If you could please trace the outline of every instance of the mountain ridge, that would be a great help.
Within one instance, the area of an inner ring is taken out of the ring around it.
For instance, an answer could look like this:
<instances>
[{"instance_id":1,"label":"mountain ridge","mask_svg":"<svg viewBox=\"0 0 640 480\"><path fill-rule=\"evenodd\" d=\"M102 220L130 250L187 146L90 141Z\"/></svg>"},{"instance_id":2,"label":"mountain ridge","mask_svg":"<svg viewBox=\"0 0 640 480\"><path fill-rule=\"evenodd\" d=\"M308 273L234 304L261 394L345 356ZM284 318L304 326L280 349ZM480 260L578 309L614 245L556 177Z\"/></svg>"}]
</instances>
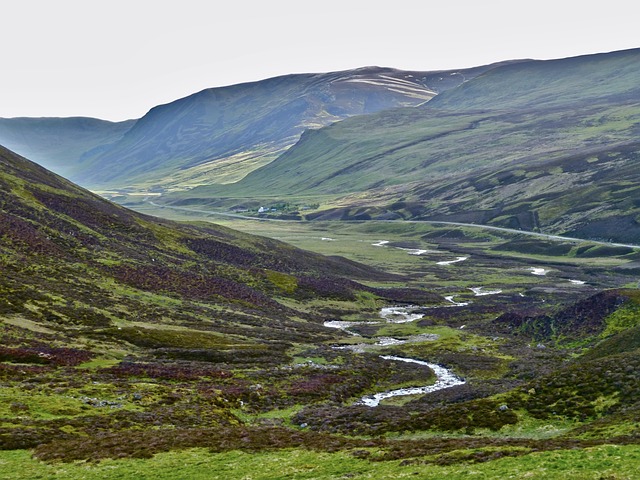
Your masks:
<instances>
[{"instance_id":1,"label":"mountain ridge","mask_svg":"<svg viewBox=\"0 0 640 480\"><path fill-rule=\"evenodd\" d=\"M227 183L236 181L252 170L271 161L293 144L307 128L317 128L348 117L400 106L414 106L429 100L437 93L455 86L493 66L483 66L451 71L413 72L384 67L362 67L358 69L324 73L293 74L234 85L205 89L180 99L154 107L143 117L129 124L129 129L91 144L79 142L62 131L53 132L59 141L71 144L53 160L56 166L64 165L71 179L86 186L124 188L137 181L139 189L182 189L204 183ZM4 119L0 124L0 144L6 139L20 153L30 149L23 143L11 142L14 128L33 145L45 142L40 150L45 151L48 146L44 138L27 125L20 130L13 119Z\"/></svg>"},{"instance_id":2,"label":"mountain ridge","mask_svg":"<svg viewBox=\"0 0 640 480\"><path fill-rule=\"evenodd\" d=\"M406 77L414 74L393 69L364 68L355 71L335 72L324 74L305 74L287 75L256 82L204 90L162 106L155 107L130 130L120 143L105 153L100 153L91 162L103 162L108 166L99 172L93 171L90 176L78 179L82 183L89 183L98 178L103 182L119 168L127 177L148 176L149 160L164 173L153 172L156 178L179 168L178 175L182 175L184 169L196 168L204 163L211 167L219 160L226 158L235 159L231 168L238 168L238 156L247 151L249 164L269 162L297 140L300 134L308 128L322 126L355 114L360 114L400 105L413 105L430 99L435 93L421 85L419 80L411 82L414 89L391 92L388 83L394 83L394 90L399 90L393 81L374 82L384 74ZM136 167L114 165L114 156L135 159ZM221 181L212 177L200 182ZM421 93L416 100L416 89ZM228 181L238 180L233 175ZM246 175L246 168L239 175ZM167 169L167 163L175 165ZM158 126L162 130L153 132Z\"/></svg>"},{"instance_id":3,"label":"mountain ridge","mask_svg":"<svg viewBox=\"0 0 640 480\"><path fill-rule=\"evenodd\" d=\"M324 210L343 210L342 218L382 218L442 220L489 224L513 228L538 229L550 233L636 243L640 232L633 203L634 186L638 180L634 170L640 113L638 84L640 49L557 60L524 62L498 66L416 108L390 110L349 119L304 135L299 142L275 161L231 185L202 187L164 197L164 202L208 203L217 198L240 198L257 189L270 191L279 200L298 195L331 195L338 207L328 205ZM602 221L600 227L586 227L590 220ZM323 218L322 209L311 217ZM574 188L574 195L562 193ZM595 191L597 196L584 202ZM529 86L544 85L541 90Z\"/></svg>"}]
</instances>

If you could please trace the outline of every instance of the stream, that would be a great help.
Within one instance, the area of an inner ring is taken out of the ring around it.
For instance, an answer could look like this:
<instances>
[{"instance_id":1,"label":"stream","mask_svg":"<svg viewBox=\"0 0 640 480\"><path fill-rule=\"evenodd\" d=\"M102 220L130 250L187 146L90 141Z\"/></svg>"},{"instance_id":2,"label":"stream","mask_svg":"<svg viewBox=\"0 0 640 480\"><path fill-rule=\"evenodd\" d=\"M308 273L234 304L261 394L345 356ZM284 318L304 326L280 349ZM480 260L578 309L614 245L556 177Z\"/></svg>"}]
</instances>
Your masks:
<instances>
[{"instance_id":1,"label":"stream","mask_svg":"<svg viewBox=\"0 0 640 480\"><path fill-rule=\"evenodd\" d=\"M461 256L463 257L458 257L454 260L444 261L440 261L435 264L439 265L449 265L467 260L470 257L466 256Z\"/></svg>"},{"instance_id":2,"label":"stream","mask_svg":"<svg viewBox=\"0 0 640 480\"><path fill-rule=\"evenodd\" d=\"M425 386L402 388L364 396L355 404L373 407L377 406L385 399L402 396L426 394L466 383L466 382L442 366L415 359L386 355L381 355L380 358L391 361L398 361L416 364L430 368L436 374L436 380L434 384ZM422 318L425 314L417 312L426 308L463 307L469 305L470 301L460 302L454 300L455 296L451 295L443 297L448 304L436 307L398 306L391 306L382 308L379 313L381 320L364 322L352 321L328 321L324 323L325 327L340 329L354 337L363 337L349 328L361 325L373 325L386 323L401 324L413 322ZM430 334L408 336L402 340L390 337L380 337L375 341L370 339L361 343L339 346L333 348L353 351L357 353L375 351L385 347L410 343L437 340L440 335ZM502 289L488 289L482 286L467 288L477 297L503 294ZM459 256L454 259L435 262L440 266L448 266L468 260L469 256ZM528 267L527 271L536 276L546 276L550 269L538 267ZM411 249L395 247L405 251L409 254L418 256L431 251L420 249ZM370 245L377 247L386 247L390 242L386 240L380 240ZM584 281L572 279L568 281L576 285L585 285Z\"/></svg>"},{"instance_id":3,"label":"stream","mask_svg":"<svg viewBox=\"0 0 640 480\"><path fill-rule=\"evenodd\" d=\"M463 385L465 381L456 376L449 370L439 365L426 362L419 360L394 356L381 356L384 360L399 361L421 365L429 367L435 374L437 379L435 383L427 386L403 388L366 396L361 399L357 404L365 405L371 407L377 407L382 400L398 396L414 395L430 393L440 390L458 385Z\"/></svg>"},{"instance_id":4,"label":"stream","mask_svg":"<svg viewBox=\"0 0 640 480\"><path fill-rule=\"evenodd\" d=\"M465 383L464 381L442 366L415 359L386 355L380 355L383 359L391 361L400 361L429 367L437 375L435 384L419 387L411 387L398 389L365 396L355 404L376 407L382 400L394 397L401 396L424 394L433 392ZM378 322L328 321L324 323L324 327L340 329L353 336L361 336L357 333L349 330L349 328L358 325L389 323L407 323L421 319L424 315L412 311L416 306L403 307L393 306L382 308L379 314L382 320ZM362 353L368 350L389 346L422 341L437 340L440 336L433 334L420 334L411 336L403 340L390 337L380 337L376 343L364 343L334 347L340 349L350 350L357 353ZM445 299L454 306L466 306L466 302L455 302L452 296Z\"/></svg>"}]
</instances>

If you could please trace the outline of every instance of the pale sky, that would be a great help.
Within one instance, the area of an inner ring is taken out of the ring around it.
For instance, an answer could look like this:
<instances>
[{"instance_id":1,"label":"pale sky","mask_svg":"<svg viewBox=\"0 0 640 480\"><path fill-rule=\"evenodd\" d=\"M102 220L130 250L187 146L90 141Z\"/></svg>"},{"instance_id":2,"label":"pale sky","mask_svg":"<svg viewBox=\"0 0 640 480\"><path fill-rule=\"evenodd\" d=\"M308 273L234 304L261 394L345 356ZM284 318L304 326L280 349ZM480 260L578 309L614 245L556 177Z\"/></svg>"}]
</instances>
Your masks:
<instances>
[{"instance_id":1,"label":"pale sky","mask_svg":"<svg viewBox=\"0 0 640 480\"><path fill-rule=\"evenodd\" d=\"M374 65L426 71L472 67L510 59L550 59L640 47L636 2L631 0L609 0L597 3L591 0L394 0L332 0L312 1L290 0L223 1L185 0L0 0L2 24L0 31L0 117L90 116L110 120L139 118L155 105L166 103L207 88L259 80L283 74L336 71Z\"/></svg>"}]
</instances>

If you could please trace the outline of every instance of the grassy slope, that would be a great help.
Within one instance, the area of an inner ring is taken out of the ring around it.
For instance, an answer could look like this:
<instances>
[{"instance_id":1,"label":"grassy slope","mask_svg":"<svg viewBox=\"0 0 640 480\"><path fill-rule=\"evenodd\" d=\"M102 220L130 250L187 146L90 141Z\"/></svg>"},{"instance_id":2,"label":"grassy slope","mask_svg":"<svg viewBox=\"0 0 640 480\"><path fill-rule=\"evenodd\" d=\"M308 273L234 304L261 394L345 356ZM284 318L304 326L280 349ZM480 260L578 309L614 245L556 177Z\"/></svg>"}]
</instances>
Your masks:
<instances>
[{"instance_id":1,"label":"grassy slope","mask_svg":"<svg viewBox=\"0 0 640 480\"><path fill-rule=\"evenodd\" d=\"M594 237L631 241L638 236L637 207L633 200L637 180L638 131L640 108L637 102L638 50L546 62L528 62L496 68L438 97L419 109L396 110L348 120L305 135L300 142L270 165L256 171L238 183L221 187L204 187L170 197L166 201L206 202L210 197L249 197L253 191L267 191L279 199L297 195L329 194L342 199L332 204L348 207L346 217L356 211L373 216L391 213L403 218L434 218L478 222ZM584 220L587 215L602 222L588 227ZM610 238L604 234L617 229Z\"/></svg>"},{"instance_id":2,"label":"grassy slope","mask_svg":"<svg viewBox=\"0 0 640 480\"><path fill-rule=\"evenodd\" d=\"M571 106L598 103L603 100L613 103L637 100L639 88L636 81L638 73L637 57L640 53L637 48L623 51L575 57L560 60L544 61L535 61L503 66L488 72L444 96L438 98L432 107L447 109L517 109L529 107L559 107L566 108Z\"/></svg>"},{"instance_id":3,"label":"grassy slope","mask_svg":"<svg viewBox=\"0 0 640 480\"><path fill-rule=\"evenodd\" d=\"M302 479L328 479L343 478L364 479L415 478L439 480L443 478L456 479L466 479L471 476L482 479L527 478L571 480L596 480L604 478L633 479L640 466L640 453L637 446L601 446L582 450L536 453L525 457L507 458L483 464L460 466L431 466L404 464L400 461L379 462L373 463L345 453L321 453L303 450L250 453L234 451L221 454L212 454L203 449L192 450L160 454L149 460L109 460L96 464L45 464L32 459L23 451L0 453L2 464L0 471L7 480L54 477L61 479L77 479L143 478L166 479L184 478L197 479L238 479L271 480L275 478Z\"/></svg>"},{"instance_id":4,"label":"grassy slope","mask_svg":"<svg viewBox=\"0 0 640 480\"><path fill-rule=\"evenodd\" d=\"M3 314L89 333L97 327L106 328L131 322L131 315L156 323L197 323L206 317L211 322L231 323L224 316L235 314L250 321L256 315L264 317L263 324L285 322L294 337L297 328L319 330L313 325L300 325L292 318L304 314L284 307L270 297L280 295L294 299L329 289L322 282L334 281L334 295L352 296L351 290L360 288L338 278L383 277L372 269L341 259L324 257L299 250L277 241L250 236L212 225L188 226L139 215L112 204L2 149L2 216ZM280 336L266 328L255 330L238 325L238 329L273 338Z\"/></svg>"}]
</instances>

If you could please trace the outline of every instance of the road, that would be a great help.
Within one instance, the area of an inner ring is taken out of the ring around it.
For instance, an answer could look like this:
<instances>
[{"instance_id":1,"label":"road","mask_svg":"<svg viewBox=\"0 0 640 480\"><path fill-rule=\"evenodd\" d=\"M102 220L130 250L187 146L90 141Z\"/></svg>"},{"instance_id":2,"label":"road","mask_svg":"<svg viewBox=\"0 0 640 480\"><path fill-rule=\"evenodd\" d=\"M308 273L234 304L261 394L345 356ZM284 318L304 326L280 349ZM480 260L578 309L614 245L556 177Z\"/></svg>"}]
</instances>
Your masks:
<instances>
[{"instance_id":1,"label":"road","mask_svg":"<svg viewBox=\"0 0 640 480\"><path fill-rule=\"evenodd\" d=\"M625 247L635 249L640 249L640 245L619 243L614 242L591 240L542 233L487 225L456 222L423 220L361 220L352 222L357 223L372 222L399 223L397 222L439 225L446 225L497 231L506 233L517 234L541 238L554 241L559 241L579 243L587 242L594 244L610 246ZM309 223L305 221L287 220L268 218L252 217L243 215L203 210L191 208L157 204L152 201L147 202L154 207L172 209L174 210L236 218L247 220L298 223ZM334 220L337 222L347 222L343 220Z\"/></svg>"},{"instance_id":2,"label":"road","mask_svg":"<svg viewBox=\"0 0 640 480\"><path fill-rule=\"evenodd\" d=\"M521 230L486 225L441 221L418 221L408 220L405 222L426 223L431 224L459 226L464 227L474 227L487 230L502 231L502 232L519 234L543 238L556 241L564 241L580 243L585 242L603 245L625 247L636 249L640 249L640 245L618 243L605 241L590 240L578 238L547 234L536 232Z\"/></svg>"}]
</instances>

